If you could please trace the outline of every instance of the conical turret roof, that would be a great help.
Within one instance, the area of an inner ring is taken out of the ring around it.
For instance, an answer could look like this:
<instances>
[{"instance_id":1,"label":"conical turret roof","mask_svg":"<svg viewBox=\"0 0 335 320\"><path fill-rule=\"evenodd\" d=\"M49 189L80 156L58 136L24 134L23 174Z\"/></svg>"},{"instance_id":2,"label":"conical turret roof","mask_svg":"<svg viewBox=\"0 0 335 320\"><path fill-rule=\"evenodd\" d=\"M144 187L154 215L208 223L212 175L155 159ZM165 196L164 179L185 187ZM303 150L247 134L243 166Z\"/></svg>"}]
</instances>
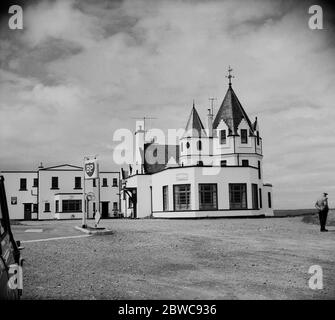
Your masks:
<instances>
[{"instance_id":1,"label":"conical turret roof","mask_svg":"<svg viewBox=\"0 0 335 320\"><path fill-rule=\"evenodd\" d=\"M252 132L254 131L252 124L248 116L243 108L230 84L226 94L222 103L218 111L213 123L213 129L217 129L218 126L222 119L226 123L229 129L230 133L236 135L237 133L237 129L242 119L245 119L249 126Z\"/></svg>"},{"instance_id":2,"label":"conical turret roof","mask_svg":"<svg viewBox=\"0 0 335 320\"><path fill-rule=\"evenodd\" d=\"M205 130L194 104L193 105L185 130L184 138L185 136L190 137L203 137L207 136Z\"/></svg>"}]
</instances>

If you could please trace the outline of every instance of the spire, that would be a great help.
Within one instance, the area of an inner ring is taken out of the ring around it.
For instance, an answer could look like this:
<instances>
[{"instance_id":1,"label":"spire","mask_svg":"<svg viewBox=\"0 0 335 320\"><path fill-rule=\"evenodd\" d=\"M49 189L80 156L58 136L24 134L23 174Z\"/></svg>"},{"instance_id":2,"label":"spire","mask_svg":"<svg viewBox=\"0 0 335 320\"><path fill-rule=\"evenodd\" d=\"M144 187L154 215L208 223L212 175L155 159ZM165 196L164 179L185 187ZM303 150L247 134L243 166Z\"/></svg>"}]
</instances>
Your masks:
<instances>
[{"instance_id":1,"label":"spire","mask_svg":"<svg viewBox=\"0 0 335 320\"><path fill-rule=\"evenodd\" d=\"M184 135L183 136L193 137L197 137L206 136L206 133L203 125L196 109L195 106L194 99L193 102L193 106L186 126Z\"/></svg>"},{"instance_id":2,"label":"spire","mask_svg":"<svg viewBox=\"0 0 335 320\"><path fill-rule=\"evenodd\" d=\"M245 119L249 126L249 127L253 133L253 126L247 114L243 108L231 86L230 78L229 79L229 86L227 92L214 120L213 125L213 129L217 129L218 126L222 120L225 122L229 129L230 134L236 135L238 127L243 118ZM233 77L229 73L228 77Z\"/></svg>"},{"instance_id":3,"label":"spire","mask_svg":"<svg viewBox=\"0 0 335 320\"><path fill-rule=\"evenodd\" d=\"M229 79L229 87L231 87L231 78L236 78L232 75L231 74L231 73L233 70L230 66L229 64L228 71L228 75L225 77Z\"/></svg>"}]
</instances>

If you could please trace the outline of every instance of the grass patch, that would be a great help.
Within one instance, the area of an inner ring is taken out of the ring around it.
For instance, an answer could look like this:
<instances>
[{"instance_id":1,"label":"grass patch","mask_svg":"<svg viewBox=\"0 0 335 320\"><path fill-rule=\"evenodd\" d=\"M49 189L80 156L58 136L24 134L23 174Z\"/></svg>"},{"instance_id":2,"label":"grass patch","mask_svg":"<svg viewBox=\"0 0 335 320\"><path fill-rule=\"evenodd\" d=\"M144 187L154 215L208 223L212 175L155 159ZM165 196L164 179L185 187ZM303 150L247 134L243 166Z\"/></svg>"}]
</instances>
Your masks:
<instances>
[{"instance_id":1,"label":"grass patch","mask_svg":"<svg viewBox=\"0 0 335 320\"><path fill-rule=\"evenodd\" d=\"M306 223L319 225L319 217L317 213L316 214L305 216L302 219L303 222ZM335 210L333 209L328 212L327 226L335 226Z\"/></svg>"},{"instance_id":2,"label":"grass patch","mask_svg":"<svg viewBox=\"0 0 335 320\"><path fill-rule=\"evenodd\" d=\"M295 210L274 210L274 216L277 217L287 217L294 216L309 215L316 214L318 210L314 209L297 209Z\"/></svg>"}]
</instances>

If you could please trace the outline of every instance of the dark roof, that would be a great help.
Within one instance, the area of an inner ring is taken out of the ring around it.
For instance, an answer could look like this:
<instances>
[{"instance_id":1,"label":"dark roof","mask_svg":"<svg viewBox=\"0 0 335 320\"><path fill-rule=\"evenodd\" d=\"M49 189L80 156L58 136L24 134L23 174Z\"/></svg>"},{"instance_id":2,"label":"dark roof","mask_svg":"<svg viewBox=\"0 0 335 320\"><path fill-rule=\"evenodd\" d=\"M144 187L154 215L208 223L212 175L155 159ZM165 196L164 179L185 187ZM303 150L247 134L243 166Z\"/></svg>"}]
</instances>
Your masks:
<instances>
[{"instance_id":1,"label":"dark roof","mask_svg":"<svg viewBox=\"0 0 335 320\"><path fill-rule=\"evenodd\" d=\"M206 133L203 125L197 111L196 110L194 105L193 105L185 130L184 138L186 136L191 137L195 137L206 136Z\"/></svg>"},{"instance_id":2,"label":"dark roof","mask_svg":"<svg viewBox=\"0 0 335 320\"><path fill-rule=\"evenodd\" d=\"M227 92L214 120L213 125L213 129L217 129L217 128L222 119L227 125L231 134L237 134L237 129L242 119L245 119L249 126L253 132L253 126L237 97L234 91L230 85Z\"/></svg>"},{"instance_id":3,"label":"dark roof","mask_svg":"<svg viewBox=\"0 0 335 320\"><path fill-rule=\"evenodd\" d=\"M166 165L172 157L175 159L176 163L179 163L179 145L162 145L155 143L146 143L144 146L145 153L144 164L144 172L150 174L158 172L165 169ZM150 150L148 149L150 146Z\"/></svg>"}]
</instances>

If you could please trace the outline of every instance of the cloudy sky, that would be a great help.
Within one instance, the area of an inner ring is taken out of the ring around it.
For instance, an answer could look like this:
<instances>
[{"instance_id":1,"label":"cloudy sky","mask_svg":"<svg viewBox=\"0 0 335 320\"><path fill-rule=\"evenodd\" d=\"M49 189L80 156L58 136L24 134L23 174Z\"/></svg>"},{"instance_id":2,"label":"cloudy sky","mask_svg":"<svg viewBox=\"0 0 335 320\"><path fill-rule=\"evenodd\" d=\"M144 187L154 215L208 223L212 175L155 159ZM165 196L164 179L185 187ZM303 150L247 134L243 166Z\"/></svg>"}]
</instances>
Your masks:
<instances>
[{"instance_id":1,"label":"cloudy sky","mask_svg":"<svg viewBox=\"0 0 335 320\"><path fill-rule=\"evenodd\" d=\"M335 65L334 61L335 43L332 11L324 6L324 30L312 30L308 28L308 8L314 2L248 0L244 1L171 1L149 0L101 1L85 0L31 1L24 1L24 30L8 30L8 13L2 11L0 35L0 169L35 169L41 160L46 166L64 163L80 164L84 155L98 154L105 170L118 169L113 162L113 132L119 128L134 128L134 117L148 116L158 118L149 122L150 126L164 129L184 127L194 99L198 110L204 121L210 97L216 97L216 111L227 90L226 70L229 64L234 68L233 87L250 118L258 117L263 141L265 182L273 182L275 208L307 208L313 206L315 197L325 190L329 192L331 204L335 204Z\"/></svg>"}]
</instances>

